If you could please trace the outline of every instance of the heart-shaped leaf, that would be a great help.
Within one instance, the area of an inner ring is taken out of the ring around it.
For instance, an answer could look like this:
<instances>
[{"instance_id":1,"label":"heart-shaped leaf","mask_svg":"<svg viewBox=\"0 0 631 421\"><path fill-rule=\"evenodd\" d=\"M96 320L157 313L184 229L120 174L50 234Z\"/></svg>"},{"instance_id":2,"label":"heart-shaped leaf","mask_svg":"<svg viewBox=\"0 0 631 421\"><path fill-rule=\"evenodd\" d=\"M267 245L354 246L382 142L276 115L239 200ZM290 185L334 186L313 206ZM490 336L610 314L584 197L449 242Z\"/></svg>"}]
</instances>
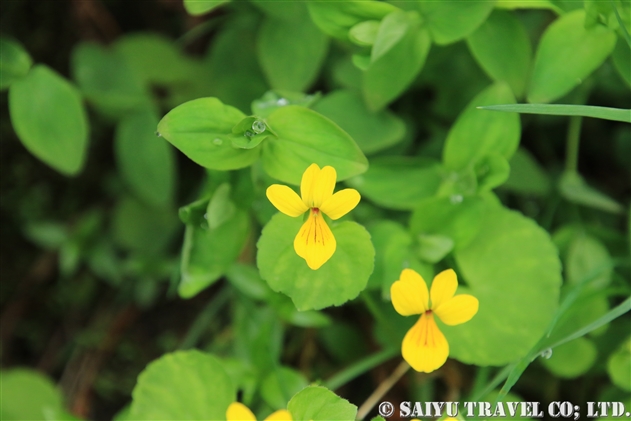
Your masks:
<instances>
[{"instance_id":1,"label":"heart-shaped leaf","mask_svg":"<svg viewBox=\"0 0 631 421\"><path fill-rule=\"evenodd\" d=\"M292 218L278 212L265 227L257 245L258 249L257 262L262 278L266 280L272 289L290 296L299 310L319 309L335 305L340 305L347 301L356 297L366 286L369 277L373 270L375 252L368 233L362 226L354 222L346 221L330 226L337 243L336 251L330 259L317 270L310 269L303 258L299 257L294 250L294 239L303 222L301 218Z\"/></svg>"}]
</instances>

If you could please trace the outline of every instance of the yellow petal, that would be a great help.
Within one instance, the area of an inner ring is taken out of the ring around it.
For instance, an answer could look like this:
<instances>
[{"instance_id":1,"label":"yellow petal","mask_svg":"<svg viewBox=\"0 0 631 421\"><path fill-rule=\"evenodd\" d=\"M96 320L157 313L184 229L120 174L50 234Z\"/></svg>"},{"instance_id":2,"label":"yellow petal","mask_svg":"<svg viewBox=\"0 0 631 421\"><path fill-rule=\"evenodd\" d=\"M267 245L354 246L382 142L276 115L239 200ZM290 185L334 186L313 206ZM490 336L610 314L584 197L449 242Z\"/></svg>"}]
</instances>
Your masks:
<instances>
[{"instance_id":1,"label":"yellow petal","mask_svg":"<svg viewBox=\"0 0 631 421\"><path fill-rule=\"evenodd\" d=\"M447 359L449 352L449 347L446 339L434 321L432 313L424 313L416 324L411 328L403 339L402 348L402 356L415 371L429 373L437 369L443 365Z\"/></svg>"},{"instance_id":2,"label":"yellow petal","mask_svg":"<svg viewBox=\"0 0 631 421\"><path fill-rule=\"evenodd\" d=\"M332 196L335 185L336 177L336 172L334 168L330 166L326 166L321 169L316 164L312 164L303 175L301 183L301 196L304 203L311 208L319 208L328 198Z\"/></svg>"},{"instance_id":3,"label":"yellow petal","mask_svg":"<svg viewBox=\"0 0 631 421\"><path fill-rule=\"evenodd\" d=\"M320 210L332 219L334 220L338 219L356 207L360 200L361 196L355 189L345 189L335 193L330 197L321 205Z\"/></svg>"},{"instance_id":4,"label":"yellow petal","mask_svg":"<svg viewBox=\"0 0 631 421\"><path fill-rule=\"evenodd\" d=\"M302 214L308 210L308 208L298 195L289 187L284 185L275 184L268 187L266 191L266 194L271 203L280 211L285 214L294 217L296 217Z\"/></svg>"},{"instance_id":5,"label":"yellow petal","mask_svg":"<svg viewBox=\"0 0 631 421\"><path fill-rule=\"evenodd\" d=\"M294 248L297 254L306 260L307 264L312 270L316 270L329 260L336 250L336 241L330 229L324 220L322 214L318 212L311 211L308 219L302 226L295 238L294 243Z\"/></svg>"},{"instance_id":6,"label":"yellow petal","mask_svg":"<svg viewBox=\"0 0 631 421\"><path fill-rule=\"evenodd\" d=\"M333 194L337 177L335 169L329 165L322 168L314 185L313 194L313 207L320 208Z\"/></svg>"},{"instance_id":7,"label":"yellow petal","mask_svg":"<svg viewBox=\"0 0 631 421\"><path fill-rule=\"evenodd\" d=\"M458 285L457 281L457 277L455 273L451 268L440 273L434 277L430 290L431 304L431 308L434 309L438 308L439 306L453 297L456 291Z\"/></svg>"},{"instance_id":8,"label":"yellow petal","mask_svg":"<svg viewBox=\"0 0 631 421\"><path fill-rule=\"evenodd\" d=\"M434 311L441 320L444 323L448 325L457 325L468 321L477 313L479 305L478 299L471 295L465 294L460 294L443 303L437 308Z\"/></svg>"},{"instance_id":9,"label":"yellow petal","mask_svg":"<svg viewBox=\"0 0 631 421\"><path fill-rule=\"evenodd\" d=\"M307 168L303 174L300 187L302 200L308 207L312 207L313 203L313 192L315 183L316 183L321 170L319 166L314 163Z\"/></svg>"},{"instance_id":10,"label":"yellow petal","mask_svg":"<svg viewBox=\"0 0 631 421\"><path fill-rule=\"evenodd\" d=\"M256 418L252 412L246 406L239 402L233 402L228 408L226 413L226 417L227 421L256 421Z\"/></svg>"},{"instance_id":11,"label":"yellow petal","mask_svg":"<svg viewBox=\"0 0 631 421\"><path fill-rule=\"evenodd\" d=\"M424 313L429 308L428 303L429 299L427 286L423 278L418 273L411 269L404 269L401 273L400 278L391 287L391 295L392 303L396 311L401 315L406 316Z\"/></svg>"},{"instance_id":12,"label":"yellow petal","mask_svg":"<svg viewBox=\"0 0 631 421\"><path fill-rule=\"evenodd\" d=\"M278 410L267 417L264 421L293 421L293 419L289 411L285 410Z\"/></svg>"}]
</instances>

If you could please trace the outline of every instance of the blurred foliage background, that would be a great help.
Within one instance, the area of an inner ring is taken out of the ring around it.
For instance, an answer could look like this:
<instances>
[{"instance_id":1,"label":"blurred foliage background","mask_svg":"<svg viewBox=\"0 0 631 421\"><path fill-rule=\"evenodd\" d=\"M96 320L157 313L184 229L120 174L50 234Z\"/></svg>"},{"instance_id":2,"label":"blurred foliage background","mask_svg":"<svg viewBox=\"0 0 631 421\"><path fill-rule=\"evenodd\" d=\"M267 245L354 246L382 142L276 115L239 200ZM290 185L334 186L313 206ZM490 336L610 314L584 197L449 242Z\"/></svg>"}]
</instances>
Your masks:
<instances>
[{"instance_id":1,"label":"blurred foliage background","mask_svg":"<svg viewBox=\"0 0 631 421\"><path fill-rule=\"evenodd\" d=\"M9 115L8 95L2 91L0 130L0 280L2 368L28 367L45 375L60 387L66 408L80 419L109 420L128 404L138 375L149 362L168 352L196 347L226 357L226 365L239 380L243 397L265 409L286 405L286 392L263 367L282 364L284 384L293 392L318 379L358 406L396 368L398 344L388 340L388 319L396 319L389 303L380 301L380 288L345 306L300 313L286 296L272 293L252 267L259 233L274 211L261 193L270 177L259 174L260 186L240 185L250 169L222 173L204 169L163 141L158 148L155 135L137 127L158 126L156 117L191 99L213 96L249 115L251 107L265 113L265 105L283 98L309 106L335 121L355 138L373 139L359 145L382 172L367 173L364 179L347 181L367 198L356 210L356 220L366 225L386 218L406 225L417 198L397 195L403 177L417 177L411 160L409 173L391 155L440 160L449 129L469 102L498 78L484 57L484 32L471 32L431 47L422 69L397 96L369 100L376 109L390 106L376 115L361 101L362 51L355 46L323 34L306 10L292 12L294 4L235 1L198 16L188 14L181 1L78 0L74 1L8 1L1 3L1 36L20 42L36 64L44 64L78 85L88 105L89 142L81 172L68 177L39 161L19 141ZM569 286L598 265L621 264L605 274L598 294L586 297L566 316L567 335L582 321L592 322L629 296L629 200L631 196L631 131L626 123L597 119L523 114L520 148L510 161L511 175L494 193L505 206L519 211L550 232L565 267L564 277ZM555 349L556 358L538 358L516 384L512 400L584 402L591 399L631 402L629 375L631 320L627 314L565 349ZM205 268L181 266L184 222L200 216L194 202L227 181L253 210L232 266L186 300L177 295L183 271L192 277ZM443 369L429 376L410 373L387 394L387 400L455 400L476 395L498 371L494 368L476 368L450 359ZM631 109L629 51L619 35L614 53L555 102ZM535 51L543 32L560 15L584 8L602 25L599 2L549 1L542 7L515 10L504 0L492 14L509 13L524 29L528 47ZM133 170L143 165L132 158L142 147L163 168L158 174ZM524 102L526 75L508 81L519 102ZM138 106L151 110L138 122L127 117ZM310 45L271 32L275 24ZM569 144L580 136L580 151L573 161ZM287 75L277 69L296 68L303 74ZM505 61L513 59L510 49L502 56ZM622 11L628 11L629 3L621 0ZM292 52L274 58L276 50ZM125 140L140 139L131 148Z\"/></svg>"}]
</instances>

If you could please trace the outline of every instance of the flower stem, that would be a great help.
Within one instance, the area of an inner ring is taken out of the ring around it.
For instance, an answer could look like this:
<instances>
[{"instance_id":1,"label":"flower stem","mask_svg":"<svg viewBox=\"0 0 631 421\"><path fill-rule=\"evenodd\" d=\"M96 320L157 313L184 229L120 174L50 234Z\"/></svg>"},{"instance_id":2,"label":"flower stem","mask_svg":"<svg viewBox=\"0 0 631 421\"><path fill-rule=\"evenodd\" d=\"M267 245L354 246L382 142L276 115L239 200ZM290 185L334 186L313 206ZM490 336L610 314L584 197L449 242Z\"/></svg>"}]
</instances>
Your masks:
<instances>
[{"instance_id":1,"label":"flower stem","mask_svg":"<svg viewBox=\"0 0 631 421\"><path fill-rule=\"evenodd\" d=\"M383 397L398 381L409 369L410 365L406 361L402 361L390 376L383 382L374 391L359 408L356 419L359 420L363 420L373 408Z\"/></svg>"},{"instance_id":2,"label":"flower stem","mask_svg":"<svg viewBox=\"0 0 631 421\"><path fill-rule=\"evenodd\" d=\"M566 172L577 172L579 147L580 141L580 133L582 122L582 117L578 116L574 116L570 118L568 130L566 148Z\"/></svg>"},{"instance_id":3,"label":"flower stem","mask_svg":"<svg viewBox=\"0 0 631 421\"><path fill-rule=\"evenodd\" d=\"M189 329L185 337L180 344L179 349L189 349L195 347L201 336L205 331L212 320L229 300L231 293L229 288L224 287L213 297L202 311L198 315Z\"/></svg>"}]
</instances>

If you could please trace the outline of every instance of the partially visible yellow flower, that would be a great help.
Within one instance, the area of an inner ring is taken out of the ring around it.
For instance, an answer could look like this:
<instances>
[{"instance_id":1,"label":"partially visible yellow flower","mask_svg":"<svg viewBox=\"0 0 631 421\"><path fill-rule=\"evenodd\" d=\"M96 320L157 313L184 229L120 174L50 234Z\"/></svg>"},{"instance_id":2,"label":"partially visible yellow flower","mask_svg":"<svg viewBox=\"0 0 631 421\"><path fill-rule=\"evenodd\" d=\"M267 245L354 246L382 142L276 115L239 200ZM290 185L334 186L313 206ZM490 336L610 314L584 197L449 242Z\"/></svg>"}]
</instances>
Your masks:
<instances>
[{"instance_id":1,"label":"partially visible yellow flower","mask_svg":"<svg viewBox=\"0 0 631 421\"><path fill-rule=\"evenodd\" d=\"M233 402L228 408L226 412L226 417L227 421L256 421L256 418L249 408L242 404L238 402ZM291 414L286 410L278 410L267 417L264 421L293 421Z\"/></svg>"},{"instance_id":2,"label":"partially visible yellow flower","mask_svg":"<svg viewBox=\"0 0 631 421\"><path fill-rule=\"evenodd\" d=\"M416 371L429 373L441 367L447 359L449 352L449 346L446 339L438 327L434 319L434 313L446 325L457 325L468 321L477 313L479 305L478 299L469 294L454 295L458 285L455 272L451 269L443 271L434 277L429 294L426 282L418 273L411 269L404 269L396 282L391 286L391 295L393 306L398 313L404 316L421 314L419 320L408 332L402 341L402 356Z\"/></svg>"},{"instance_id":3,"label":"partially visible yellow flower","mask_svg":"<svg viewBox=\"0 0 631 421\"><path fill-rule=\"evenodd\" d=\"M345 189L333 194L337 176L334 168L330 166L320 167L314 163L304 171L301 181L301 196L298 196L289 186L275 184L268 187L266 194L271 203L281 212L292 217L297 217L309 211L309 215L294 239L294 248L297 254L306 260L307 264L312 270L316 270L329 260L336 250L336 241L322 214L324 213L333 220L337 220L356 207L360 200L360 194L354 189Z\"/></svg>"}]
</instances>

